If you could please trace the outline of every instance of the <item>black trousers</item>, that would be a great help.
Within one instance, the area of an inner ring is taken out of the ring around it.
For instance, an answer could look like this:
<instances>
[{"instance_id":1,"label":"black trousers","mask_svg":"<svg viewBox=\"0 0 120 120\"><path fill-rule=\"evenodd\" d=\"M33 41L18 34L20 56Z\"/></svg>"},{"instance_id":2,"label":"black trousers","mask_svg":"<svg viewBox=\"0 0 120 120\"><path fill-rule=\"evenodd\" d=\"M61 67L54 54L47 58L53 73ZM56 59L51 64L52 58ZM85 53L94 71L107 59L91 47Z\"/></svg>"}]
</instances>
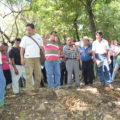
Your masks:
<instances>
[{"instance_id":1,"label":"black trousers","mask_svg":"<svg viewBox=\"0 0 120 120\"><path fill-rule=\"evenodd\" d=\"M61 80L60 78L61 82L61 85L63 85L65 81L65 84L67 84L67 72L65 62L61 62L60 64L61 72Z\"/></svg>"},{"instance_id":2,"label":"black trousers","mask_svg":"<svg viewBox=\"0 0 120 120\"><path fill-rule=\"evenodd\" d=\"M88 61L82 61L82 72L85 85L88 85L93 84L94 75L94 71L93 62L92 60Z\"/></svg>"},{"instance_id":3,"label":"black trousers","mask_svg":"<svg viewBox=\"0 0 120 120\"><path fill-rule=\"evenodd\" d=\"M47 79L45 67L41 70L43 77L41 80L41 84L40 82L41 87L45 87L45 82L47 85Z\"/></svg>"},{"instance_id":4,"label":"black trousers","mask_svg":"<svg viewBox=\"0 0 120 120\"><path fill-rule=\"evenodd\" d=\"M10 84L11 83L12 83L11 73L10 70L3 70L4 75L6 80L6 85Z\"/></svg>"},{"instance_id":5,"label":"black trousers","mask_svg":"<svg viewBox=\"0 0 120 120\"><path fill-rule=\"evenodd\" d=\"M111 64L109 64L111 76L112 76L114 64L113 66L113 56L110 56L111 62Z\"/></svg>"}]
</instances>

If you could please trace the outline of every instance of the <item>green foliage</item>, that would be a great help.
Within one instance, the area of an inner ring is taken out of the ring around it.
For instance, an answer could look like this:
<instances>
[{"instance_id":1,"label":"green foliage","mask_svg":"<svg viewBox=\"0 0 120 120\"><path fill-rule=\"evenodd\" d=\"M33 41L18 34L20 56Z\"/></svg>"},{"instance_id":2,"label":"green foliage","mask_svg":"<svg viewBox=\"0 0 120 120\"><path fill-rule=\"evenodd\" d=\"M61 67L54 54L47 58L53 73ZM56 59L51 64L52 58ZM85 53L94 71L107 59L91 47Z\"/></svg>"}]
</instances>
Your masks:
<instances>
[{"instance_id":1,"label":"green foliage","mask_svg":"<svg viewBox=\"0 0 120 120\"><path fill-rule=\"evenodd\" d=\"M104 33L104 37L105 35L106 39L111 39L109 40L114 39L120 40L119 39L120 35L119 31L120 27L120 20L119 22L120 16L120 6L119 2L113 2L115 1L111 2L110 4L103 4L100 6L99 7L98 11L95 12L96 17L95 20L96 18L96 23L98 27L98 29L102 30Z\"/></svg>"}]
</instances>

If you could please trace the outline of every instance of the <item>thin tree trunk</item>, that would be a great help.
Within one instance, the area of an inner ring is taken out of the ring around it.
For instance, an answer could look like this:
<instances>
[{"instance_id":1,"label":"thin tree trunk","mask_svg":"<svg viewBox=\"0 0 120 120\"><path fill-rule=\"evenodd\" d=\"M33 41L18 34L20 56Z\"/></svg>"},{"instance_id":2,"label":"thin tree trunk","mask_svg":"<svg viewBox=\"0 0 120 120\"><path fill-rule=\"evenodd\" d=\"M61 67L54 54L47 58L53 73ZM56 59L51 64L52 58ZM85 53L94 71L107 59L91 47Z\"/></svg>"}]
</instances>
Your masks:
<instances>
[{"instance_id":1,"label":"thin tree trunk","mask_svg":"<svg viewBox=\"0 0 120 120\"><path fill-rule=\"evenodd\" d=\"M77 41L81 41L80 40L79 34L78 27L77 23L78 15L76 15L76 18L75 18L73 23L75 30Z\"/></svg>"},{"instance_id":2,"label":"thin tree trunk","mask_svg":"<svg viewBox=\"0 0 120 120\"><path fill-rule=\"evenodd\" d=\"M95 39L96 25L95 24L93 11L91 6L91 2L92 1L88 0L86 7L87 12L89 17L90 26L92 34L92 37Z\"/></svg>"},{"instance_id":3,"label":"thin tree trunk","mask_svg":"<svg viewBox=\"0 0 120 120\"><path fill-rule=\"evenodd\" d=\"M1 29L0 27L0 32L8 41L9 43L10 41L10 39Z\"/></svg>"}]
</instances>

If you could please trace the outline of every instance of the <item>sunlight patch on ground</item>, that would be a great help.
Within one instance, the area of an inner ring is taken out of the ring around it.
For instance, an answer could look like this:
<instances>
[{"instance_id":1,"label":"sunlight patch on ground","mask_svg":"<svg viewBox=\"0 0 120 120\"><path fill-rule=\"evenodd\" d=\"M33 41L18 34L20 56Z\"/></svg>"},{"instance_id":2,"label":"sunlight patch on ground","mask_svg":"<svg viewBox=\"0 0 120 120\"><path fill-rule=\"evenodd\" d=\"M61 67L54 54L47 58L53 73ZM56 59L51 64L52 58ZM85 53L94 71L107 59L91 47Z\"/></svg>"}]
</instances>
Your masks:
<instances>
[{"instance_id":1,"label":"sunlight patch on ground","mask_svg":"<svg viewBox=\"0 0 120 120\"><path fill-rule=\"evenodd\" d=\"M120 91L120 88L116 88L117 91Z\"/></svg>"},{"instance_id":2,"label":"sunlight patch on ground","mask_svg":"<svg viewBox=\"0 0 120 120\"><path fill-rule=\"evenodd\" d=\"M66 105L66 106L71 112L82 111L88 111L91 107L92 109L92 105L89 104L78 98L72 97L64 97L61 102L61 103Z\"/></svg>"},{"instance_id":3,"label":"sunlight patch on ground","mask_svg":"<svg viewBox=\"0 0 120 120\"><path fill-rule=\"evenodd\" d=\"M99 96L99 90L98 92L97 88L89 87L85 87L87 88L77 89L77 91L89 92L94 95Z\"/></svg>"},{"instance_id":4,"label":"sunlight patch on ground","mask_svg":"<svg viewBox=\"0 0 120 120\"><path fill-rule=\"evenodd\" d=\"M113 102L115 105L120 107L120 98L118 98L118 100Z\"/></svg>"}]
</instances>

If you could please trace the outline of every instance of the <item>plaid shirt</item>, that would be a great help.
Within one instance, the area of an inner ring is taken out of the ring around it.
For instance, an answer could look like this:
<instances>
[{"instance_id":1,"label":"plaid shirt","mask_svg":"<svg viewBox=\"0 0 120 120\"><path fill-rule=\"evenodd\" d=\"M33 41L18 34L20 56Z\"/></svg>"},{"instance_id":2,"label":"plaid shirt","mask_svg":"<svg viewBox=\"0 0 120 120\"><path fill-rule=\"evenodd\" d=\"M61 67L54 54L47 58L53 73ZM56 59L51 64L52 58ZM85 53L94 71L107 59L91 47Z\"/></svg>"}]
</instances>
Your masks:
<instances>
[{"instance_id":1,"label":"plaid shirt","mask_svg":"<svg viewBox=\"0 0 120 120\"><path fill-rule=\"evenodd\" d=\"M76 50L71 52L72 53L68 53L69 50L72 50L70 49L74 47L70 45L65 45L63 51L65 55L65 58L69 59L73 59L79 56L80 56L79 49L77 47Z\"/></svg>"}]
</instances>

